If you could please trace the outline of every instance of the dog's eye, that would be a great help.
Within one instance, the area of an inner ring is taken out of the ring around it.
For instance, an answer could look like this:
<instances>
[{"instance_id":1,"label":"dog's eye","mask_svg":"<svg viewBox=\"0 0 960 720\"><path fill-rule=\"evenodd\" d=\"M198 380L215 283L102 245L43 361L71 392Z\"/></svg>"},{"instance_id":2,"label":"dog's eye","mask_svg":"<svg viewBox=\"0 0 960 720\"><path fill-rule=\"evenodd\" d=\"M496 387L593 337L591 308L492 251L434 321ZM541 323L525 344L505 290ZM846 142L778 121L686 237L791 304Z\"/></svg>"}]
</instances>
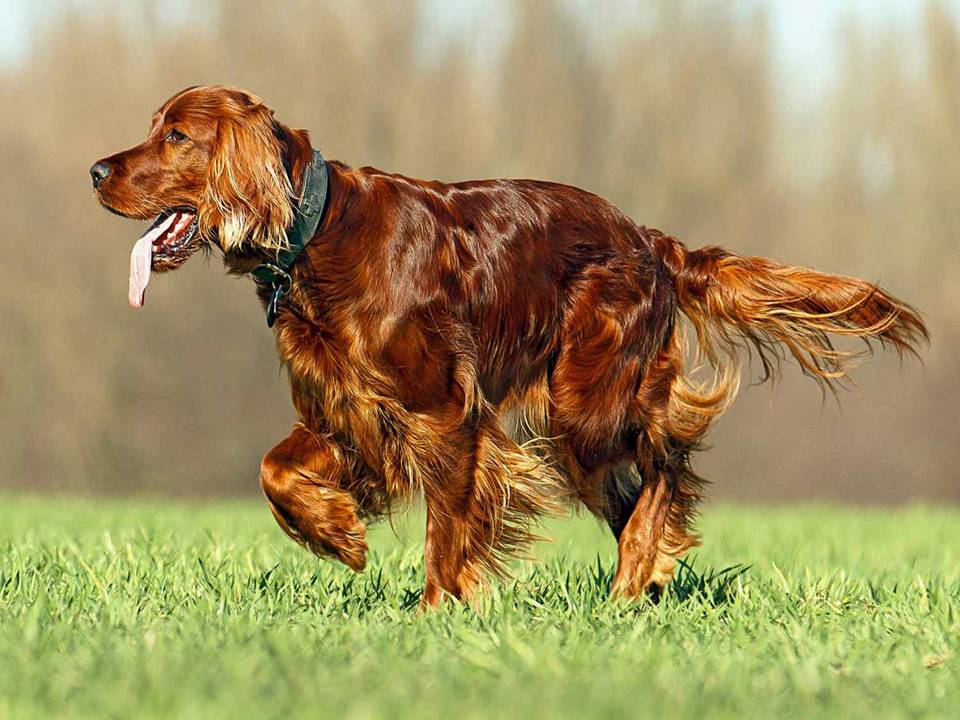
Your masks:
<instances>
[{"instance_id":1,"label":"dog's eye","mask_svg":"<svg viewBox=\"0 0 960 720\"><path fill-rule=\"evenodd\" d=\"M175 129L171 129L167 135L165 139L170 142L174 143L178 143L182 142L187 139L187 136L183 133Z\"/></svg>"}]
</instances>

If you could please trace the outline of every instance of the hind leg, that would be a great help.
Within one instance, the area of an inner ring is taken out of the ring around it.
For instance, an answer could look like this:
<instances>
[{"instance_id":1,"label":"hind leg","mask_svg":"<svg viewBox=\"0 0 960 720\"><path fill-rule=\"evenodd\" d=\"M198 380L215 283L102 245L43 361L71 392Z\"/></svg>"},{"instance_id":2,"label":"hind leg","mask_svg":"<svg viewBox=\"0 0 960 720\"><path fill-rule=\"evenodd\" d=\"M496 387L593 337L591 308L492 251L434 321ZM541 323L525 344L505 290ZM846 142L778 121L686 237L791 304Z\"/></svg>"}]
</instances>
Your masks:
<instances>
[{"instance_id":1,"label":"hind leg","mask_svg":"<svg viewBox=\"0 0 960 720\"><path fill-rule=\"evenodd\" d=\"M613 595L637 598L647 591L658 597L661 589L670 581L677 561L691 548L699 544L699 538L690 528L695 503L699 496L695 484L690 479L663 471L652 474L650 481L644 480L634 509L618 536L618 567L611 591Z\"/></svg>"},{"instance_id":2,"label":"hind leg","mask_svg":"<svg viewBox=\"0 0 960 720\"><path fill-rule=\"evenodd\" d=\"M618 566L611 590L612 594L638 598L652 582L660 551L660 541L663 536L669 510L671 492L668 484L662 476L658 476L653 481L644 483L633 510L626 522L618 532L612 527L618 539Z\"/></svg>"},{"instance_id":3,"label":"hind leg","mask_svg":"<svg viewBox=\"0 0 960 720\"><path fill-rule=\"evenodd\" d=\"M637 441L637 463L630 468L632 472L615 471L607 478L608 521L618 541L619 563L611 594L637 598L646 591L656 596L671 579L676 563L690 548L699 544L699 538L691 529L704 481L690 467L690 452L695 449L715 413L709 402L692 402L693 395L679 375L679 354L675 345L659 355L658 360L649 367L637 393L638 416L644 418L644 428ZM627 519L623 519L634 497L635 501Z\"/></svg>"},{"instance_id":4,"label":"hind leg","mask_svg":"<svg viewBox=\"0 0 960 720\"><path fill-rule=\"evenodd\" d=\"M635 598L652 585L661 587L670 580L676 560L699 541L689 529L701 482L689 467L688 458L712 420L723 408L729 384L722 382L713 388L702 388L683 376L684 347L673 321L676 310L673 289L638 271L607 274L598 272L580 282L572 309L564 319L562 346L550 381L554 423L574 456L576 491L588 506L600 490L601 508L619 542L619 565L612 592ZM631 479L623 470L636 463Z\"/></svg>"}]
</instances>

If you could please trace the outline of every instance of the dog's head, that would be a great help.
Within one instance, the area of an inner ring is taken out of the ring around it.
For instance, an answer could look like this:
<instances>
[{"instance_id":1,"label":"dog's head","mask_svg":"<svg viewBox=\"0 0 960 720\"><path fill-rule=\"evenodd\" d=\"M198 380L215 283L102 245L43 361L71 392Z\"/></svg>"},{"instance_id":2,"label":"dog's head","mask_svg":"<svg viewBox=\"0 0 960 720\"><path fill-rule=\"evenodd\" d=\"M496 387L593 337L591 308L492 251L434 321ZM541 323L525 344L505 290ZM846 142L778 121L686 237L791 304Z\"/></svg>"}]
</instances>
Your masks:
<instances>
[{"instance_id":1,"label":"dog's head","mask_svg":"<svg viewBox=\"0 0 960 720\"><path fill-rule=\"evenodd\" d=\"M292 130L273 119L273 113L259 98L243 90L218 86L195 86L179 92L154 113L148 137L137 146L97 161L90 170L96 197L105 208L124 217L154 221L140 244L140 261L145 270L175 270L206 242L228 253L274 254L286 245L286 230L294 218L294 185L290 178L299 178L310 157L310 141L306 131Z\"/></svg>"}]
</instances>

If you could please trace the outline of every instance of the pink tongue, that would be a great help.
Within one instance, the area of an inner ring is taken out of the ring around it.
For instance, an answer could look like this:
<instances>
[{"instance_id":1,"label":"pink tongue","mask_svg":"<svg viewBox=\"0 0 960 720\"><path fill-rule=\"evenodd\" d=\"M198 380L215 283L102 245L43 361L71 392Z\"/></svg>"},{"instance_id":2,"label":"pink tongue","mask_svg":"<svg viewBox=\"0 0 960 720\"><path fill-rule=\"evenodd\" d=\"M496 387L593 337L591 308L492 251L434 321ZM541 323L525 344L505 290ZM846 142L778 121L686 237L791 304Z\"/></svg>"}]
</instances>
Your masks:
<instances>
[{"instance_id":1,"label":"pink tongue","mask_svg":"<svg viewBox=\"0 0 960 720\"><path fill-rule=\"evenodd\" d=\"M145 290L150 278L152 259L152 239L146 234L138 240L132 250L130 260L129 292L128 299L131 306L137 309L143 305L145 296Z\"/></svg>"},{"instance_id":2,"label":"pink tongue","mask_svg":"<svg viewBox=\"0 0 960 720\"><path fill-rule=\"evenodd\" d=\"M138 308L144 304L145 290L149 282L152 264L152 243L163 234L171 225L179 213L173 213L161 223L150 229L135 243L130 256L130 267L128 299L131 307Z\"/></svg>"}]
</instances>

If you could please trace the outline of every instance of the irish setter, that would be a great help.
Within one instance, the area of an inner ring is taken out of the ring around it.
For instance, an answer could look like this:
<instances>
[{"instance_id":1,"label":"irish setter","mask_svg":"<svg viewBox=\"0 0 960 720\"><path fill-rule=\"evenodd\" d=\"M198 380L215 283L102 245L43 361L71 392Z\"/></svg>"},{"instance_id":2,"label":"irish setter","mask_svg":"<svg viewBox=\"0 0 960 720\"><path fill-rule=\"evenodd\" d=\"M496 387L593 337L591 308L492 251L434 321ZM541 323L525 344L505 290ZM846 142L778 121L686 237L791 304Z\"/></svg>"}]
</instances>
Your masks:
<instances>
[{"instance_id":1,"label":"irish setter","mask_svg":"<svg viewBox=\"0 0 960 720\"><path fill-rule=\"evenodd\" d=\"M366 565L366 525L421 491L426 500L425 605L436 605L444 595L467 599L530 541L535 520L577 501L607 522L619 545L619 564L611 592L634 598L668 583L677 560L699 541L691 526L703 482L690 467L690 454L738 391L738 346L751 347L771 375L787 350L806 373L829 388L840 387L858 353L834 348L830 336L851 336L913 354L928 332L916 311L873 284L711 247L691 251L675 238L636 224L604 199L574 187L534 180L490 180L443 184L329 161L323 215L281 288L258 281L259 296L275 313L276 348L288 372L298 423L263 459L259 481L279 526L293 539L358 571ZM260 99L246 91L218 86L187 88L157 110L145 142L97 162L91 170L99 203L126 218L158 219L135 247L131 261L131 303L140 306L150 271L175 269L204 244L220 249L229 272L246 275L279 262L300 213L303 178L314 158L309 133L282 125ZM687 368L681 313L694 329L699 351L716 372L701 382Z\"/></svg>"}]
</instances>

